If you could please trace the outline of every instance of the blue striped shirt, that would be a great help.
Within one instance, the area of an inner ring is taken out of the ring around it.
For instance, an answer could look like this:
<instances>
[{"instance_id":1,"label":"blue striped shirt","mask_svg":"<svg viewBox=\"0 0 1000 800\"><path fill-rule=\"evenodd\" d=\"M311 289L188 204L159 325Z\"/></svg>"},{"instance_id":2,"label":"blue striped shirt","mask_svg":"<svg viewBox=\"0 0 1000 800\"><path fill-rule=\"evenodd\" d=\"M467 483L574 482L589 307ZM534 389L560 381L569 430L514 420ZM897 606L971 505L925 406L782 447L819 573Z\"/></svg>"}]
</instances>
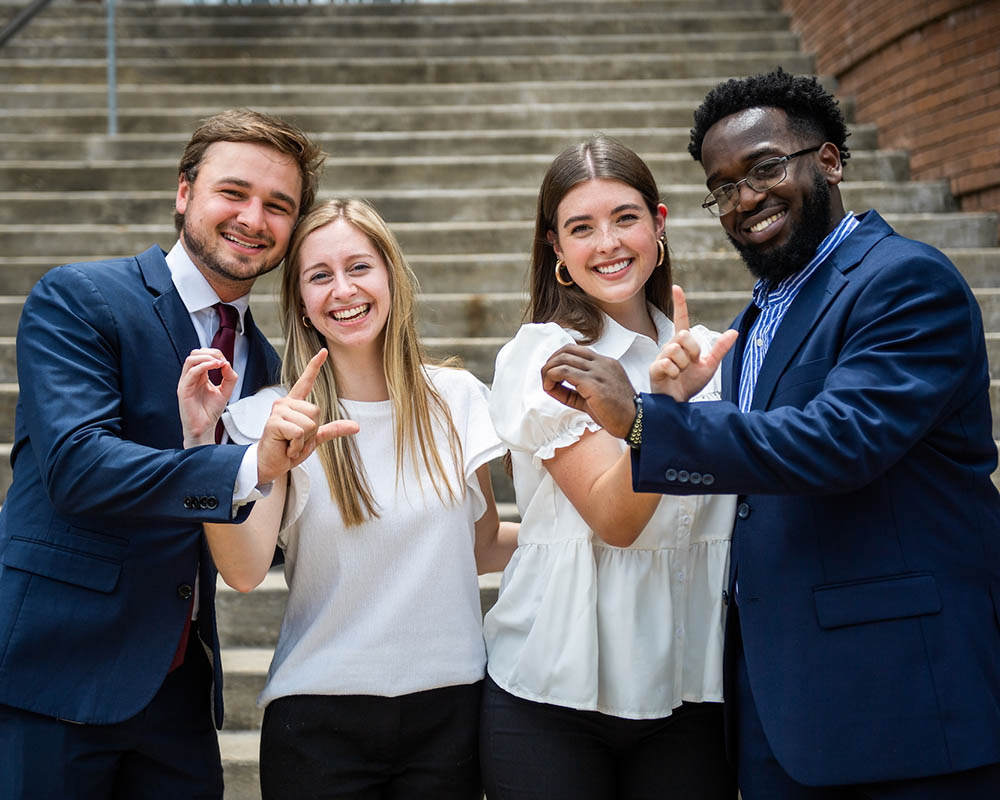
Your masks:
<instances>
[{"instance_id":1,"label":"blue striped shirt","mask_svg":"<svg viewBox=\"0 0 1000 800\"><path fill-rule=\"evenodd\" d=\"M753 289L753 302L762 310L750 330L743 356L739 394L739 406L742 413L750 410L757 379L770 344L785 314L802 287L826 259L859 224L853 213L848 213L820 245L815 255L803 269L781 281L772 288L767 280L759 280Z\"/></svg>"}]
</instances>

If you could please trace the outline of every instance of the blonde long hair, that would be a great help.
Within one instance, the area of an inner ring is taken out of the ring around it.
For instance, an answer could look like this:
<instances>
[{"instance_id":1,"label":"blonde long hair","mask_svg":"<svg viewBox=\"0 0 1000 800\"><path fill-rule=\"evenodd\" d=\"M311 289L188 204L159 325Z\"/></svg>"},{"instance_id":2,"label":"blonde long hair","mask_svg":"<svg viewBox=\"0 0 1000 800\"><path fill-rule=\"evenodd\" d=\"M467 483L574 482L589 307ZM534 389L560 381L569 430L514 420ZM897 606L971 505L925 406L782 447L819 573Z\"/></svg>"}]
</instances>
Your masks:
<instances>
[{"instance_id":1,"label":"blonde long hair","mask_svg":"<svg viewBox=\"0 0 1000 800\"><path fill-rule=\"evenodd\" d=\"M448 407L426 375L426 366L451 366L451 360L438 365L426 359L417 334L415 316L416 280L392 232L375 209L362 199L334 199L315 208L299 222L291 241L281 279L281 321L285 339L282 378L284 385L293 386L315 353L327 343L314 327L302 325L303 304L299 280L301 247L306 238L313 232L342 218L367 236L385 261L389 274L390 308L384 334L383 363L393 414L397 485L401 481L406 456L412 457L416 467L422 460L440 500L449 505L464 495L462 447ZM339 437L317 448L333 498L338 504L345 524L350 528L379 515L354 437ZM323 365L309 400L320 407L324 421L347 418L339 398L332 357ZM434 422L446 433L459 487L453 486L434 438Z\"/></svg>"}]
</instances>

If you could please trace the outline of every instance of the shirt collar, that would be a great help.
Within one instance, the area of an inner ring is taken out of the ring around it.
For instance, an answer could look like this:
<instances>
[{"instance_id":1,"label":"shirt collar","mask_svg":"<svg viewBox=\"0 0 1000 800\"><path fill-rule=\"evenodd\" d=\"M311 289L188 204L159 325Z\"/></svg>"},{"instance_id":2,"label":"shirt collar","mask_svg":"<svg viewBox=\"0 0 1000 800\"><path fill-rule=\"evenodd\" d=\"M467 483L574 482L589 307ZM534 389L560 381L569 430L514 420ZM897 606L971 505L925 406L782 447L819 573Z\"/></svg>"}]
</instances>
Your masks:
<instances>
[{"instance_id":1,"label":"shirt collar","mask_svg":"<svg viewBox=\"0 0 1000 800\"><path fill-rule=\"evenodd\" d=\"M794 292L825 259L836 247L827 249L830 243L844 238L857 224L854 212L847 212L840 222L823 240L818 247L815 255L802 269L786 277L773 286L766 279L759 279L754 286L752 299L755 305L763 309L790 290ZM822 257L818 258L821 253Z\"/></svg>"},{"instance_id":2,"label":"shirt collar","mask_svg":"<svg viewBox=\"0 0 1000 800\"><path fill-rule=\"evenodd\" d=\"M170 271L173 283L189 314L212 308L220 299L203 274L193 262L179 239L166 256L166 262ZM227 303L237 309L239 316L239 333L243 334L244 316L249 304L249 293Z\"/></svg>"},{"instance_id":3,"label":"shirt collar","mask_svg":"<svg viewBox=\"0 0 1000 800\"><path fill-rule=\"evenodd\" d=\"M644 339L648 341L648 337L626 328L618 323L608 315L604 314L604 330L601 336L589 346L596 352L607 357L619 359L632 347L637 340ZM673 336L674 326L670 319L656 307L647 302L647 307L657 332L657 346L662 346Z\"/></svg>"}]
</instances>

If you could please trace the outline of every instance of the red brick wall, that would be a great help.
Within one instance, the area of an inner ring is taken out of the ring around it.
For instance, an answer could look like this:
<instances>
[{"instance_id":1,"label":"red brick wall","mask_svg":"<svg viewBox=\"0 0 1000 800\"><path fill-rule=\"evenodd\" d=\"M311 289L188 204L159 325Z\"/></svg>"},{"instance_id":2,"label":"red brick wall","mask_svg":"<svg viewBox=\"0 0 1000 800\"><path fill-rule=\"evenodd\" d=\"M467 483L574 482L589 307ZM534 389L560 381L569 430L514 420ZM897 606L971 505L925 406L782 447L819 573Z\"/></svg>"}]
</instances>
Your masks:
<instances>
[{"instance_id":1,"label":"red brick wall","mask_svg":"<svg viewBox=\"0 0 1000 800\"><path fill-rule=\"evenodd\" d=\"M1000 211L1000 0L798 0L782 0L807 51L815 53L818 72L838 79L838 95L855 97L857 121L878 125L880 148L906 148L911 154L911 175L914 180L948 179L962 209Z\"/></svg>"}]
</instances>

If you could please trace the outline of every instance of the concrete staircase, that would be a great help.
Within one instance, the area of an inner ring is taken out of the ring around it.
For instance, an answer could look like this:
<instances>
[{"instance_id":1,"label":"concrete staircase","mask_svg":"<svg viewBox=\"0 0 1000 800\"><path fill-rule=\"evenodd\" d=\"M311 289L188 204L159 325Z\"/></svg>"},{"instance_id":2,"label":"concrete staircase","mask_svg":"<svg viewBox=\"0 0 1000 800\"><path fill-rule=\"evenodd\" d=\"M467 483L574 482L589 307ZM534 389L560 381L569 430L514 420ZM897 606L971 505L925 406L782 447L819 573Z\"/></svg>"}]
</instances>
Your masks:
<instances>
[{"instance_id":1,"label":"concrete staircase","mask_svg":"<svg viewBox=\"0 0 1000 800\"><path fill-rule=\"evenodd\" d=\"M811 71L813 60L800 52L777 0L695 0L573 0L289 6L175 6L128 0L118 8L120 135L106 136L103 8L58 0L0 51L0 379L0 442L10 442L17 394L14 337L23 298L44 270L66 261L139 252L155 241L167 248L174 242L172 215L177 159L196 121L224 107L246 105L288 116L316 135L330 155L320 196L363 194L391 221L422 283L420 328L435 354L458 354L481 379L490 381L496 349L516 331L525 298L525 274L537 189L547 164L561 148L599 130L617 136L648 158L669 206L668 233L677 281L686 287L697 320L716 328L725 327L746 301L752 281L728 245L717 222L702 211L703 173L685 152L693 108L719 79L782 66L793 72ZM945 183L909 183L907 154L878 150L875 130L855 124L844 195L851 210L877 207L896 229L945 249L974 287L986 317L994 379L1000 379L1000 256L995 215L958 213ZM281 574L271 574L261 588L246 597L220 585L219 612L225 647L227 728L222 737L229 799L258 797L256 763L260 714L253 701L263 684L286 594ZM274 274L255 288L254 314L278 345ZM510 482L496 470L497 493L507 517L514 514ZM484 610L496 597L497 575L481 581ZM993 381L995 429L1000 436L1000 380ZM0 492L5 492L11 476L5 460L0 467ZM0 20L11 16L11 6L0 4Z\"/></svg>"}]
</instances>

